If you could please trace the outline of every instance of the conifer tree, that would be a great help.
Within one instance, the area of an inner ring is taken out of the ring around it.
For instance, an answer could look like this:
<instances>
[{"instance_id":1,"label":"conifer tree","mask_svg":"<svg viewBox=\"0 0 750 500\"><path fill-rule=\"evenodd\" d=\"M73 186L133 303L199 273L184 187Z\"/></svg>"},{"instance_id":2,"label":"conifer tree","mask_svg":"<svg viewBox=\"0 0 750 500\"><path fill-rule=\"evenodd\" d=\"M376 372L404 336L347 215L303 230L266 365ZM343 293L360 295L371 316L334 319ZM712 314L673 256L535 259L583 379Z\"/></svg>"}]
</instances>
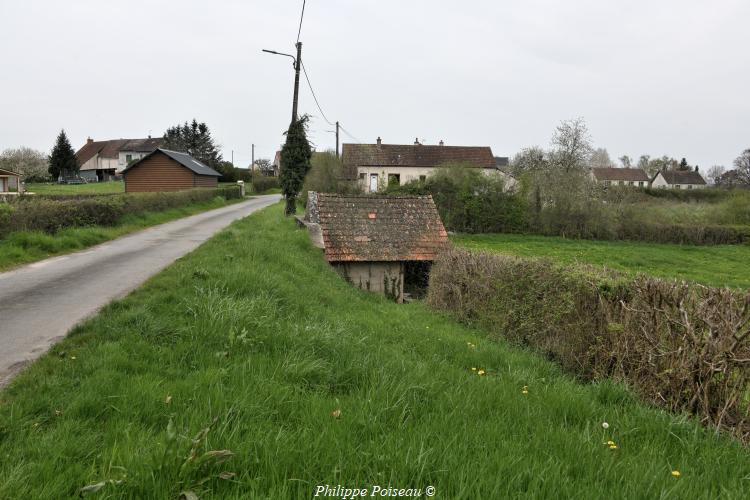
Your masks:
<instances>
[{"instance_id":1,"label":"conifer tree","mask_svg":"<svg viewBox=\"0 0 750 500\"><path fill-rule=\"evenodd\" d=\"M77 175L79 171L79 166L73 149L63 128L57 137L56 142L49 157L49 173L56 181L60 176L64 177Z\"/></svg>"},{"instance_id":2,"label":"conifer tree","mask_svg":"<svg viewBox=\"0 0 750 500\"><path fill-rule=\"evenodd\" d=\"M190 123L186 122L183 124L168 128L163 137L163 145L164 149L187 153L195 159L216 170L221 167L222 157L207 125L203 122L199 123L195 118Z\"/></svg>"},{"instance_id":3,"label":"conifer tree","mask_svg":"<svg viewBox=\"0 0 750 500\"><path fill-rule=\"evenodd\" d=\"M312 156L312 150L306 135L309 116L305 115L292 123L286 133L286 141L281 150L281 162L280 181L283 194L286 200L285 215L293 215L296 211L296 199L303 185L305 177L310 169L310 160Z\"/></svg>"}]
</instances>

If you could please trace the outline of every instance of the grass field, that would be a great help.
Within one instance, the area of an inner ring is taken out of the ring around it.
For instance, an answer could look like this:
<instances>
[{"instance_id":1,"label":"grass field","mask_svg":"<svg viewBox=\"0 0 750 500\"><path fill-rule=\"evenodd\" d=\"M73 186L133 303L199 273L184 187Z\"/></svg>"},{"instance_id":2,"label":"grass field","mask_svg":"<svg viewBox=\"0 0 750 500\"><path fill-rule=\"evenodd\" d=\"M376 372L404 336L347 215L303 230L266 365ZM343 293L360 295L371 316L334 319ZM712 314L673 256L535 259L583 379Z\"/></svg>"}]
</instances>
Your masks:
<instances>
[{"instance_id":1,"label":"grass field","mask_svg":"<svg viewBox=\"0 0 750 500\"><path fill-rule=\"evenodd\" d=\"M555 365L529 352L485 340L481 331L467 329L418 303L400 306L348 286L326 264L305 233L276 206L232 225L129 297L106 308L19 376L0 396L0 498L68 498L82 487L96 484L106 498L174 498L187 489L204 498L310 498L318 484L370 489L374 485L423 488L434 485L438 498L739 498L747 494L750 452L692 422L637 404L627 390L615 384L582 385L562 375Z\"/></svg>"},{"instance_id":2,"label":"grass field","mask_svg":"<svg viewBox=\"0 0 750 500\"><path fill-rule=\"evenodd\" d=\"M0 272L10 269L19 265L30 263L54 256L81 250L145 228L212 209L221 207L242 200L235 200L227 201L219 197L211 201L159 212L149 212L139 215L127 215L119 225L109 227L101 226L80 227L64 229L53 235L35 231L24 231L12 233L6 238L0 240Z\"/></svg>"},{"instance_id":3,"label":"grass field","mask_svg":"<svg viewBox=\"0 0 750 500\"><path fill-rule=\"evenodd\" d=\"M604 266L634 274L641 273L666 278L675 278L693 281L708 285L750 288L750 245L697 246L630 242L616 242L568 239L556 237L504 234L486 234L482 235L457 235L452 238L454 242L464 247L529 257L547 257L563 263L573 263L578 262Z\"/></svg>"},{"instance_id":4,"label":"grass field","mask_svg":"<svg viewBox=\"0 0 750 500\"><path fill-rule=\"evenodd\" d=\"M123 181L113 181L111 182L105 182L71 185L52 183L31 183L26 185L26 191L41 195L64 195L87 194L116 194L125 192Z\"/></svg>"}]
</instances>

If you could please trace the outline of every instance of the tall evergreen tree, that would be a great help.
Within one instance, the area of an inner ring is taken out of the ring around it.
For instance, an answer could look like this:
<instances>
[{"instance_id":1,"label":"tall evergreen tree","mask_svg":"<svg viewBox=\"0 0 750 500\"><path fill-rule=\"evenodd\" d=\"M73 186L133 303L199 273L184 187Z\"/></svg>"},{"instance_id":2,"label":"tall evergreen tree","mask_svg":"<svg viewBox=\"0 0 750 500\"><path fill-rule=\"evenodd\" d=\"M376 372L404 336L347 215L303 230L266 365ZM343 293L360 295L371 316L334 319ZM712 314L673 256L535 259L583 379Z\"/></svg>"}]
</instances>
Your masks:
<instances>
[{"instance_id":1,"label":"tall evergreen tree","mask_svg":"<svg viewBox=\"0 0 750 500\"><path fill-rule=\"evenodd\" d=\"M168 128L163 137L164 140L163 147L170 150L188 153L194 158L212 168L219 169L222 161L222 156L218 149L207 125L203 122L199 123L195 118L190 123L186 122L183 124Z\"/></svg>"},{"instance_id":2,"label":"tall evergreen tree","mask_svg":"<svg viewBox=\"0 0 750 500\"><path fill-rule=\"evenodd\" d=\"M305 177L310 169L310 160L312 156L312 150L306 135L309 116L305 115L291 123L286 135L286 141L281 150L281 162L280 181L283 195L286 199L285 215L293 215L296 211L296 199L303 185Z\"/></svg>"},{"instance_id":3,"label":"tall evergreen tree","mask_svg":"<svg viewBox=\"0 0 750 500\"><path fill-rule=\"evenodd\" d=\"M49 172L53 179L57 179L61 176L64 177L77 175L79 171L79 166L75 156L75 152L72 147L63 128L57 137L56 142L49 157Z\"/></svg>"}]
</instances>

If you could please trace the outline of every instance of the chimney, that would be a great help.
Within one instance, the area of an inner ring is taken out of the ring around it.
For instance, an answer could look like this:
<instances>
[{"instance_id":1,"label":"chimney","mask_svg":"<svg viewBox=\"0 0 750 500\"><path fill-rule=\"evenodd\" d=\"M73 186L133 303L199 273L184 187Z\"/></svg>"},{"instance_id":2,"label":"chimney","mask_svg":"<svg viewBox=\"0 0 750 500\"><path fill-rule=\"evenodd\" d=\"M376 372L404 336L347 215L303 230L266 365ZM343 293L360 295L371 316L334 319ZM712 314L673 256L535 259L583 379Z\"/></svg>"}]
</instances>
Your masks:
<instances>
[{"instance_id":1,"label":"chimney","mask_svg":"<svg viewBox=\"0 0 750 500\"><path fill-rule=\"evenodd\" d=\"M445 141L441 140L440 139L439 146L444 146L444 142Z\"/></svg>"},{"instance_id":2,"label":"chimney","mask_svg":"<svg viewBox=\"0 0 750 500\"><path fill-rule=\"evenodd\" d=\"M148 139L151 139L152 137L150 133L148 136Z\"/></svg>"},{"instance_id":3,"label":"chimney","mask_svg":"<svg viewBox=\"0 0 750 500\"><path fill-rule=\"evenodd\" d=\"M90 144L94 142L92 138L90 137L88 137L87 140L87 144Z\"/></svg>"},{"instance_id":4,"label":"chimney","mask_svg":"<svg viewBox=\"0 0 750 500\"><path fill-rule=\"evenodd\" d=\"M414 145L420 145L420 141L419 143L418 138L415 138Z\"/></svg>"},{"instance_id":5,"label":"chimney","mask_svg":"<svg viewBox=\"0 0 750 500\"><path fill-rule=\"evenodd\" d=\"M699 170L699 168L696 164L695 168L695 172L698 172Z\"/></svg>"},{"instance_id":6,"label":"chimney","mask_svg":"<svg viewBox=\"0 0 750 500\"><path fill-rule=\"evenodd\" d=\"M380 136L378 136L376 143L377 141L377 145L381 145L382 141Z\"/></svg>"}]
</instances>

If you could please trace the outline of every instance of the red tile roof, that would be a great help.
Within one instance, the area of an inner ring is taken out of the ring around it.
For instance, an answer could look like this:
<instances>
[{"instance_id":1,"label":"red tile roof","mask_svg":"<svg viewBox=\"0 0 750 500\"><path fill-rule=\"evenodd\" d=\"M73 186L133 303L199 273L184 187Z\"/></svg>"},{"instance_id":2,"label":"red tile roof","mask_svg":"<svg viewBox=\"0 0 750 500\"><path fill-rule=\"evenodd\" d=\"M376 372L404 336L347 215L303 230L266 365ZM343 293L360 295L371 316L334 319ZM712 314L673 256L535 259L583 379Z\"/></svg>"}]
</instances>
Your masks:
<instances>
[{"instance_id":1,"label":"red tile roof","mask_svg":"<svg viewBox=\"0 0 750 500\"><path fill-rule=\"evenodd\" d=\"M419 167L438 167L442 165L462 163L479 168L497 168L497 164L490 147L422 145L362 144L353 144L345 143L342 147L342 160L345 171L352 178L356 177L356 167L365 166L385 167L390 166Z\"/></svg>"},{"instance_id":2,"label":"red tile roof","mask_svg":"<svg viewBox=\"0 0 750 500\"><path fill-rule=\"evenodd\" d=\"M326 259L330 262L375 261L434 261L438 252L448 244L447 234L431 196L350 196L330 194L317 194L317 210L324 243Z\"/></svg>"},{"instance_id":3,"label":"red tile roof","mask_svg":"<svg viewBox=\"0 0 750 500\"><path fill-rule=\"evenodd\" d=\"M595 178L599 181L603 181L607 180L612 181L638 181L649 182L650 179L648 175L643 169L637 168L593 168L592 171Z\"/></svg>"},{"instance_id":4,"label":"red tile roof","mask_svg":"<svg viewBox=\"0 0 750 500\"><path fill-rule=\"evenodd\" d=\"M119 139L103 141L96 141L88 142L75 153L80 166L98 154L104 158L117 159L120 151L145 152L151 152L160 147L163 140L160 138L147 138L143 139Z\"/></svg>"}]
</instances>

